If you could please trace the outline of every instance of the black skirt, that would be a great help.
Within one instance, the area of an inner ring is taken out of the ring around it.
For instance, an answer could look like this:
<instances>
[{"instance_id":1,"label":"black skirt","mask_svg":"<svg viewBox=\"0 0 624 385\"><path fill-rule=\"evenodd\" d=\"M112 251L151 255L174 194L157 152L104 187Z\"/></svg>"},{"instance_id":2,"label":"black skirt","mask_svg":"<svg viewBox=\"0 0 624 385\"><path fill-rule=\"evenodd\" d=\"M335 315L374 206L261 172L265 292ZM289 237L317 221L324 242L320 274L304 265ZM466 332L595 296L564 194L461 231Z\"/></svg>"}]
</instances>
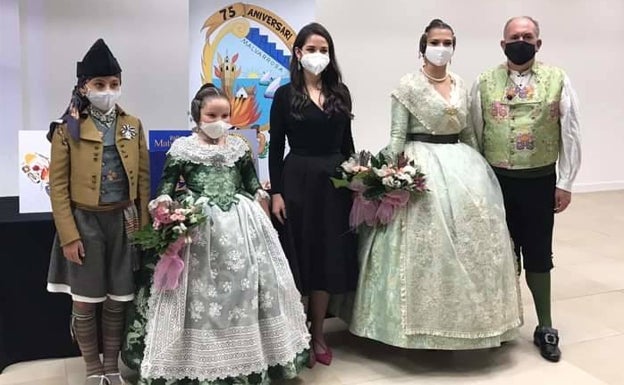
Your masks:
<instances>
[{"instance_id":1,"label":"black skirt","mask_svg":"<svg viewBox=\"0 0 624 385\"><path fill-rule=\"evenodd\" d=\"M312 291L326 291L332 294L340 294L355 290L358 276L357 243L355 232L349 228L349 215L352 203L352 193L344 188L336 189L331 182L330 177L338 175L336 170L345 157L340 154L310 155L298 155L291 152L285 159L283 175L283 197L285 202L287 219L283 230L282 239L285 252L288 259L298 288L303 295L308 295Z\"/></svg>"}]
</instances>

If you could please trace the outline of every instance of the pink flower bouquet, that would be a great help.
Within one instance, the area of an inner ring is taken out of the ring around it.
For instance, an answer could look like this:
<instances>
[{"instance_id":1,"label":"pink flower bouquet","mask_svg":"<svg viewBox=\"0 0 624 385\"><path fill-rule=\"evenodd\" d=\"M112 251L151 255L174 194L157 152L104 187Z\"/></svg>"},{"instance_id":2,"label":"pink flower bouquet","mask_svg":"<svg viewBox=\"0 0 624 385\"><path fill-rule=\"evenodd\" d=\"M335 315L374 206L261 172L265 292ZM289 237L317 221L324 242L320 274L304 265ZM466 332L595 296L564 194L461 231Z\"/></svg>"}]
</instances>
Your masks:
<instances>
[{"instance_id":1,"label":"pink flower bouquet","mask_svg":"<svg viewBox=\"0 0 624 385\"><path fill-rule=\"evenodd\" d=\"M401 154L394 160L381 154L376 157L366 151L362 151L353 155L338 168L342 178L331 178L335 188L347 188L355 192L350 217L350 224L352 228L356 228L362 224L369 226L384 225L389 224L396 215L397 210L406 206L410 199L427 191L425 177L413 161Z\"/></svg>"},{"instance_id":2,"label":"pink flower bouquet","mask_svg":"<svg viewBox=\"0 0 624 385\"><path fill-rule=\"evenodd\" d=\"M151 224L133 234L132 242L145 251L152 251L158 254L160 258L155 268L154 277L154 285L157 290L172 290L177 288L179 284L179 278L184 268L184 263L180 257L179 253L186 243L190 243L190 231L207 220L203 207L207 201L205 197L196 200L190 196L180 202L174 201L167 195L163 195L150 202L149 209L153 220Z\"/></svg>"}]
</instances>

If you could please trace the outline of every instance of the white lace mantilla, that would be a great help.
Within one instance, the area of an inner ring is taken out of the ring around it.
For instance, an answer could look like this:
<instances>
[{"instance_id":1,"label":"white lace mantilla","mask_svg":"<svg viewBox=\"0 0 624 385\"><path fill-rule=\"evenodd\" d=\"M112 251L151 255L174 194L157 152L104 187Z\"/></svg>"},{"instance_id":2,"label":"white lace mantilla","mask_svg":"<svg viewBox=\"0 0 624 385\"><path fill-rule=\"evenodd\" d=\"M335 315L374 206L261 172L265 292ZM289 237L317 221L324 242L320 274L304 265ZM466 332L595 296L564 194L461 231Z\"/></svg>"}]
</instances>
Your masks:
<instances>
[{"instance_id":1,"label":"white lace mantilla","mask_svg":"<svg viewBox=\"0 0 624 385\"><path fill-rule=\"evenodd\" d=\"M205 144L201 142L197 135L193 135L186 137L181 137L175 140L167 154L176 159L201 164L215 165L229 167L234 167L236 161L243 157L249 149L248 144L242 139L235 135L227 135L225 146Z\"/></svg>"},{"instance_id":2,"label":"white lace mantilla","mask_svg":"<svg viewBox=\"0 0 624 385\"><path fill-rule=\"evenodd\" d=\"M466 127L467 119L467 92L460 77L450 73L454 85L451 92L450 103L445 100L433 87L421 72L407 74L401 78L399 87L391 94L416 117L431 134L456 134Z\"/></svg>"}]
</instances>

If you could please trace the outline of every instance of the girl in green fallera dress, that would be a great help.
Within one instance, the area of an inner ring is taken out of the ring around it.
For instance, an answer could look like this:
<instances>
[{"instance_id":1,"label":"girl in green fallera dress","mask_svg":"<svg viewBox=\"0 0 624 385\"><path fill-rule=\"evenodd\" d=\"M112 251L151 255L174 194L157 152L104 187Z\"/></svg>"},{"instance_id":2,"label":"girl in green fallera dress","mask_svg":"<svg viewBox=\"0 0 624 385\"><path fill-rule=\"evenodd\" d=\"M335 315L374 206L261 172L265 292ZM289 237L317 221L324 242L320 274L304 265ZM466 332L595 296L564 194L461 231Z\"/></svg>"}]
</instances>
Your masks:
<instances>
[{"instance_id":1,"label":"girl in green fallera dress","mask_svg":"<svg viewBox=\"0 0 624 385\"><path fill-rule=\"evenodd\" d=\"M205 197L208 201L203 210L210 220L198 226L192 242L180 252L185 265L177 289L166 291L157 291L151 283L155 257L145 262L135 303L135 313L129 324L124 356L127 365L140 371L139 384L180 385L268 384L273 379L295 377L307 361L309 341L302 304L276 233L268 217L268 197L258 182L250 149L244 139L227 133L230 110L229 99L217 88L208 84L200 89L191 105L191 114L198 127L193 135L177 139L172 145L167 156L157 198L151 203L151 207L171 203L180 177L184 179L186 188L177 199L189 194L196 198Z\"/></svg>"}]
</instances>

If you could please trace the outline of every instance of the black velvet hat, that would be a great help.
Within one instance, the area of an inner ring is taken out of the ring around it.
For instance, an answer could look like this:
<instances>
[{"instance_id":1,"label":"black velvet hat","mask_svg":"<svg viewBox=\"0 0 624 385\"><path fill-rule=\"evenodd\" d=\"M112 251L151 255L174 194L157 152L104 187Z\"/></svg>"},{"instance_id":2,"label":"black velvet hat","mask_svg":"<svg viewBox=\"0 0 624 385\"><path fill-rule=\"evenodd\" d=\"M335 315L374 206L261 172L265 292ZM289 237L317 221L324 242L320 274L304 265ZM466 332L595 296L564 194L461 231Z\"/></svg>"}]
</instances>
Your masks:
<instances>
[{"instance_id":1,"label":"black velvet hat","mask_svg":"<svg viewBox=\"0 0 624 385\"><path fill-rule=\"evenodd\" d=\"M112 76L122 73L122 69L103 39L99 38L92 46L81 61L77 63L77 78L85 77Z\"/></svg>"}]
</instances>

